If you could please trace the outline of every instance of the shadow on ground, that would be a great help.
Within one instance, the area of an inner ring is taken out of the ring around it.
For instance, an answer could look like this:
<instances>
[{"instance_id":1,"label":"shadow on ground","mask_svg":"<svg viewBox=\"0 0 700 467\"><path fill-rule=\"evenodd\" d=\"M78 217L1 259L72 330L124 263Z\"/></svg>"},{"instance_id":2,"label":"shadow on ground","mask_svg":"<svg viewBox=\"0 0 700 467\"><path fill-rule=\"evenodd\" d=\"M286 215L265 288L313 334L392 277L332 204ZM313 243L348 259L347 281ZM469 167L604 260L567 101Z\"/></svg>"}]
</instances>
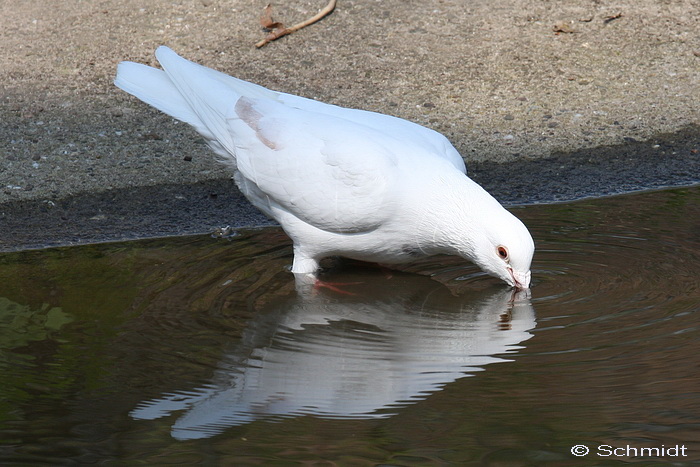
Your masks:
<instances>
[{"instance_id":1,"label":"shadow on ground","mask_svg":"<svg viewBox=\"0 0 700 467\"><path fill-rule=\"evenodd\" d=\"M86 193L59 200L14 201L0 205L0 251L7 251L131 239L206 233L227 225L236 228L274 224L248 203L229 178L186 185L161 185L119 189L95 193ZM589 197L604 196L634 191L700 183L700 126L690 125L675 133L661 135L646 141L629 140L623 145L607 146L555 155L551 158L503 164L488 162L470 164L469 175L506 205L560 202Z\"/></svg>"}]
</instances>

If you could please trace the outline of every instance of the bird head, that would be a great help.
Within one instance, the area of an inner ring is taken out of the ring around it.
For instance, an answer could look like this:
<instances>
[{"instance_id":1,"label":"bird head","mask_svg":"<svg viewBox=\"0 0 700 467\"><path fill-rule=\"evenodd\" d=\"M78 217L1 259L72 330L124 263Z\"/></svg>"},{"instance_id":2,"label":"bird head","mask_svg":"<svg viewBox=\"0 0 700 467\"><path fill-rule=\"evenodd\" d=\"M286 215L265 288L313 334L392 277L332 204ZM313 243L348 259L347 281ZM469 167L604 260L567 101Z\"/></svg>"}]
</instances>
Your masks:
<instances>
[{"instance_id":1,"label":"bird head","mask_svg":"<svg viewBox=\"0 0 700 467\"><path fill-rule=\"evenodd\" d=\"M530 267L534 251L534 242L526 226L514 215L503 207L493 196L472 180L461 173L457 173L451 178L438 180L432 192L436 198L435 202L430 203L431 210L422 212L422 220L421 230L425 232L424 238L432 240L439 248L422 248L423 250L458 255L473 262L488 274L501 279L509 285L518 289L529 289L531 281Z\"/></svg>"},{"instance_id":2,"label":"bird head","mask_svg":"<svg viewBox=\"0 0 700 467\"><path fill-rule=\"evenodd\" d=\"M534 252L534 242L528 230L520 220L502 207L483 219L479 235L469 258L486 272L491 275L501 279L511 286L521 290L530 288L531 278L530 266Z\"/></svg>"}]
</instances>

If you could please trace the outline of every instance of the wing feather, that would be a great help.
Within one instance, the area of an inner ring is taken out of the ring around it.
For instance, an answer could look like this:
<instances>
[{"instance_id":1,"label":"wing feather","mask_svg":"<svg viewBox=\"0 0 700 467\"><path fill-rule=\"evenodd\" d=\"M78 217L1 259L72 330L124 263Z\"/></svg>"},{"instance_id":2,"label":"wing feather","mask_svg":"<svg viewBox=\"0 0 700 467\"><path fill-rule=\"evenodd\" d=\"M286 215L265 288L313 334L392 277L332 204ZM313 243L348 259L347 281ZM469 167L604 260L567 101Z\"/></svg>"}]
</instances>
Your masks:
<instances>
[{"instance_id":1,"label":"wing feather","mask_svg":"<svg viewBox=\"0 0 700 467\"><path fill-rule=\"evenodd\" d=\"M376 228L392 215L396 203L398 179L423 166L447 162L462 172L467 173L462 158L444 136L432 130L402 119L372 112L345 108L270 90L188 61L166 47L159 47L155 53L164 71L129 62L120 64L115 83L123 89L174 117L189 123L208 140L211 147L239 171L235 176L239 186L255 205L274 218L276 209L283 209L317 228L337 232L365 232Z\"/></svg>"},{"instance_id":2,"label":"wing feather","mask_svg":"<svg viewBox=\"0 0 700 467\"><path fill-rule=\"evenodd\" d=\"M374 230L393 213L392 209L397 162L390 148L386 148L387 137L352 122L291 108L273 101L242 97L235 106L235 116L229 117L229 125L236 136L238 169L245 178L277 205L317 228L334 232L355 233Z\"/></svg>"},{"instance_id":3,"label":"wing feather","mask_svg":"<svg viewBox=\"0 0 700 467\"><path fill-rule=\"evenodd\" d=\"M406 141L423 148L430 148L433 155L446 159L461 172L466 174L466 167L462 157L445 136L433 130L415 123L394 116L363 110L346 108L289 94L279 93L277 100L291 107L342 119L380 131L385 134L401 140Z\"/></svg>"}]
</instances>

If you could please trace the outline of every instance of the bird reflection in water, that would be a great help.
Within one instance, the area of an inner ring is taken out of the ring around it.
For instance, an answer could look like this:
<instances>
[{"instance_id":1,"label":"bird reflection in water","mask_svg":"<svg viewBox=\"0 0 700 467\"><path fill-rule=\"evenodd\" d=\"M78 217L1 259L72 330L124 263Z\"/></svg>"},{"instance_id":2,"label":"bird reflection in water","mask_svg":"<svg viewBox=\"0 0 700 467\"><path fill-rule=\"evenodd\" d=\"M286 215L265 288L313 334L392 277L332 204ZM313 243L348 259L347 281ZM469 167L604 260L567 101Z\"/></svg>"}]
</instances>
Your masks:
<instances>
[{"instance_id":1,"label":"bird reflection in water","mask_svg":"<svg viewBox=\"0 0 700 467\"><path fill-rule=\"evenodd\" d=\"M442 389L446 384L481 371L486 364L509 361L502 354L514 354L531 335L529 331L535 327L535 315L528 292L499 288L455 295L444 285L421 275L397 273L388 279L380 274L368 278L366 271L342 278L346 282L362 282L362 293L341 296L325 291L300 295L258 311L240 338L222 358L211 380L198 387L165 393L160 398L141 402L131 413L132 418L152 420L182 412L171 428L172 437L185 440L210 437L236 426L263 419L270 420L305 415L327 418L386 418Z\"/></svg>"}]
</instances>

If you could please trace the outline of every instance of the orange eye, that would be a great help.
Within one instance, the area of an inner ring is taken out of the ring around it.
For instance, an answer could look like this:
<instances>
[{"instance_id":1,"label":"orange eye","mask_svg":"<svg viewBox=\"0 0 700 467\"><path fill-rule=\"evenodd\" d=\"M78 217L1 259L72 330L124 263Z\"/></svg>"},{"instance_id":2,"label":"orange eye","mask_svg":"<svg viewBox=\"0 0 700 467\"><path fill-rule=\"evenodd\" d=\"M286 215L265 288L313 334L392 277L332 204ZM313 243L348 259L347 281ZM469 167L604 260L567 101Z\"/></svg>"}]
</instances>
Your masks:
<instances>
[{"instance_id":1,"label":"orange eye","mask_svg":"<svg viewBox=\"0 0 700 467\"><path fill-rule=\"evenodd\" d=\"M498 254L503 260L508 259L508 251L505 247L501 246L500 245L497 249Z\"/></svg>"}]
</instances>

